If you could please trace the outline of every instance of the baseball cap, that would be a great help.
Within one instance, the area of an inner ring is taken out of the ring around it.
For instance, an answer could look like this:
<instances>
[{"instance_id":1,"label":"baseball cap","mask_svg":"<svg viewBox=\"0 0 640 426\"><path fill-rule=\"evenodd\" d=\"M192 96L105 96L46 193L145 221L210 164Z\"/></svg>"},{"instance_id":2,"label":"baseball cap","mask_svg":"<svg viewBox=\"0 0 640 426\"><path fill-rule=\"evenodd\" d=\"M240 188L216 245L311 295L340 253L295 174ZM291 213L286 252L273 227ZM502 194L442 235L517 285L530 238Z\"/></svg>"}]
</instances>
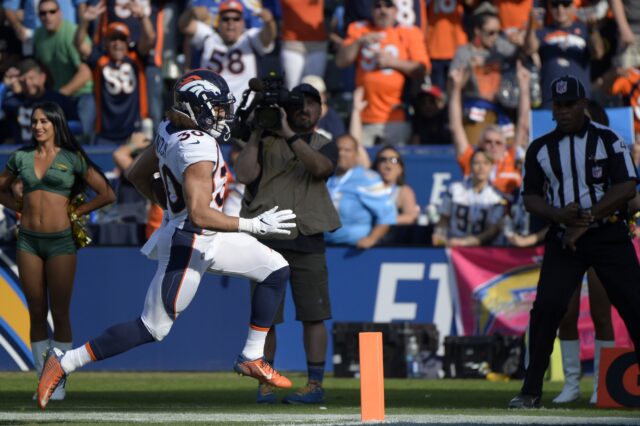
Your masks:
<instances>
[{"instance_id":1,"label":"baseball cap","mask_svg":"<svg viewBox=\"0 0 640 426\"><path fill-rule=\"evenodd\" d=\"M111 22L107 27L106 33L106 37L109 38L117 34L122 34L128 39L130 36L130 32L128 27L125 23L121 22Z\"/></svg>"},{"instance_id":2,"label":"baseball cap","mask_svg":"<svg viewBox=\"0 0 640 426\"><path fill-rule=\"evenodd\" d=\"M302 83L292 89L291 92L309 96L315 100L319 103L321 103L321 99L319 91L310 84L306 83Z\"/></svg>"},{"instance_id":3,"label":"baseball cap","mask_svg":"<svg viewBox=\"0 0 640 426\"><path fill-rule=\"evenodd\" d=\"M554 102L573 101L586 98L586 95L584 87L577 77L570 75L565 75L554 80L551 84L552 99Z\"/></svg>"},{"instance_id":4,"label":"baseball cap","mask_svg":"<svg viewBox=\"0 0 640 426\"><path fill-rule=\"evenodd\" d=\"M233 11L240 13L243 13L244 9L242 3L241 5L240 1L234 0L229 0L221 3L219 7L219 14L222 14L226 12Z\"/></svg>"},{"instance_id":5,"label":"baseball cap","mask_svg":"<svg viewBox=\"0 0 640 426\"><path fill-rule=\"evenodd\" d=\"M314 75L308 75L304 77L303 77L301 81L301 83L306 83L310 85L314 88L320 93L326 92L327 91L326 86L324 81L320 76Z\"/></svg>"}]
</instances>

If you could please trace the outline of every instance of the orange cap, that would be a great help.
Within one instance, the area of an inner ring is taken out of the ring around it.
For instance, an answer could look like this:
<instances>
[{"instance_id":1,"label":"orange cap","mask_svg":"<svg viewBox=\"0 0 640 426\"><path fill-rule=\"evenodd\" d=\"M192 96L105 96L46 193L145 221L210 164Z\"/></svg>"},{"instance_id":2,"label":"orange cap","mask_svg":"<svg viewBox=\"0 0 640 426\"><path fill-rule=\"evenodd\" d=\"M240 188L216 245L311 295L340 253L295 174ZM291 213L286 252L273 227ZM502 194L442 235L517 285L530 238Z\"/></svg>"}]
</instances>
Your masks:
<instances>
[{"instance_id":1,"label":"orange cap","mask_svg":"<svg viewBox=\"0 0 640 426\"><path fill-rule=\"evenodd\" d=\"M125 23L121 22L111 22L107 27L106 33L106 37L109 38L116 34L120 34L124 35L128 39L130 36L130 32L128 27Z\"/></svg>"},{"instance_id":2,"label":"orange cap","mask_svg":"<svg viewBox=\"0 0 640 426\"><path fill-rule=\"evenodd\" d=\"M225 13L226 12L233 11L241 13L243 13L244 9L243 6L240 1L236 0L228 0L223 2L222 2L219 7L219 14Z\"/></svg>"}]
</instances>

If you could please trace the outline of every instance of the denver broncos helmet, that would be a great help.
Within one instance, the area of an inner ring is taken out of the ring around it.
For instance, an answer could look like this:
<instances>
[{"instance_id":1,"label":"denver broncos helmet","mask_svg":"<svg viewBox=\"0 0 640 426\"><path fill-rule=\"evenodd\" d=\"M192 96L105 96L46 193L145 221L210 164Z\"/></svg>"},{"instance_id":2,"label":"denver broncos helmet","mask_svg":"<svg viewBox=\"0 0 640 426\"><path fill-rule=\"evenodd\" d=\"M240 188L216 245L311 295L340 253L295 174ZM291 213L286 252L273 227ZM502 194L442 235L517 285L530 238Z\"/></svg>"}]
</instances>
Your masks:
<instances>
[{"instance_id":1,"label":"denver broncos helmet","mask_svg":"<svg viewBox=\"0 0 640 426\"><path fill-rule=\"evenodd\" d=\"M233 116L235 99L223 77L209 69L195 69L183 75L174 85L174 101L173 110L188 117L193 123L203 130L215 137L223 137L225 140L229 138L230 130L227 122L233 120Z\"/></svg>"}]
</instances>

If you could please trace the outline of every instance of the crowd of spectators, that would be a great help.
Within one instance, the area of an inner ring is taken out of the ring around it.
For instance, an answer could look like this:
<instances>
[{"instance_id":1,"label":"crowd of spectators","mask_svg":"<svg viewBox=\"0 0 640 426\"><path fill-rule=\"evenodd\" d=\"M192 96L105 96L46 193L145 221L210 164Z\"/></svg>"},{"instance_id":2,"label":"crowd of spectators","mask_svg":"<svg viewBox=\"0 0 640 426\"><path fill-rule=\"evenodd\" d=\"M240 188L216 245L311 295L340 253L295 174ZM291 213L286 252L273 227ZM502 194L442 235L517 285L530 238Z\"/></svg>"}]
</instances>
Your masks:
<instances>
[{"instance_id":1,"label":"crowd of spectators","mask_svg":"<svg viewBox=\"0 0 640 426\"><path fill-rule=\"evenodd\" d=\"M640 18L632 0L436 0L428 2L416 0L191 0L187 2L164 0L2 0L0 10L0 143L17 145L30 143L31 104L48 99L61 105L75 134L85 143L112 146L117 166L111 175L118 178L135 153L153 138L153 132L168 104L171 85L182 72L202 66L224 75L238 103L250 80L274 69L282 75L287 89L306 82L321 92L322 112L317 129L340 146L340 173L328 181L337 209L353 215L358 211L340 205L341 200L364 201L363 212L370 216L368 229L351 230L343 217L344 228L327 239L367 248L382 240L389 226L415 225L427 207L416 205L415 191L402 180L405 172L399 147L410 145L451 145L466 181L452 185L439 208L445 219L429 218L440 231L462 221L461 210L470 212L464 223L477 221L482 209L474 204L484 189L477 176L489 160L487 182L500 199L502 215L484 214L488 227L496 215L501 230L465 240L485 244L524 244L513 232L513 223L520 221L517 193L521 183L521 165L529 139L530 109L550 107L549 82L568 73L583 80L589 97L604 106L633 106L636 131L640 132L640 110L638 102ZM376 213L368 204L370 189L396 210ZM368 181L349 196L338 194L347 180L357 176ZM140 220L144 212L129 210L138 201L126 197L125 216ZM440 244L459 241L450 228L449 236L440 233L432 239ZM487 227L465 226L469 235ZM640 159L640 149L634 149L635 160ZM479 148L484 155L474 156Z\"/></svg>"}]
</instances>

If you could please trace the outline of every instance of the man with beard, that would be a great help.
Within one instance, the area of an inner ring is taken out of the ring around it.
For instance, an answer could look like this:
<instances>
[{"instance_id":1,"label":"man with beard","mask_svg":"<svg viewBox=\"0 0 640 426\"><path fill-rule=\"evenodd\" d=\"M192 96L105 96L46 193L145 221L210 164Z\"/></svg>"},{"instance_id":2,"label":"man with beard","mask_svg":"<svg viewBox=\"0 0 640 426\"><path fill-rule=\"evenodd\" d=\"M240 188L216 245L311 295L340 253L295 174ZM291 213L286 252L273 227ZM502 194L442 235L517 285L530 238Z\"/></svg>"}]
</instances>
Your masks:
<instances>
[{"instance_id":1,"label":"man with beard","mask_svg":"<svg viewBox=\"0 0 640 426\"><path fill-rule=\"evenodd\" d=\"M628 148L623 139L609 128L591 121L585 114L587 103L585 88L578 78L567 74L553 81L550 88L553 102L553 116L557 124L556 129L531 142L526 154L523 193L525 207L531 213L549 220L551 226L545 237L545 248L536 297L530 314L529 333L529 362L521 392L509 402L509 408L537 408L540 403L544 374L548 366L557 330L571 297L580 284L587 269L593 267L614 306L618 309L636 349L636 359L640 359L640 313L636 308L640 302L640 268L628 231L625 218L627 204L635 195L638 176Z\"/></svg>"},{"instance_id":2,"label":"man with beard","mask_svg":"<svg viewBox=\"0 0 640 426\"><path fill-rule=\"evenodd\" d=\"M329 196L325 182L334 172L337 162L338 153L335 143L314 130L320 117L321 99L319 92L309 84L300 84L291 91L304 98L303 107L294 109L280 109L280 128L266 130L258 128L252 132L250 139L238 157L235 166L238 181L247 185L242 204L241 217L248 217L276 206L284 209L295 208L297 229L292 230L291 236L277 239L259 238L262 243L282 254L289 264L291 271L290 280L296 311L296 319L303 322L303 337L308 369L308 382L305 387L284 398L282 402L294 404L320 403L324 401L324 390L322 386L327 345L327 331L324 321L331 318L328 285L328 279L323 232L336 230L341 224ZM276 344L275 325L269 331L265 345L265 359L273 364ZM276 402L276 396L269 384L260 384L256 402L271 403ZM273 324L281 323L283 306Z\"/></svg>"}]
</instances>

